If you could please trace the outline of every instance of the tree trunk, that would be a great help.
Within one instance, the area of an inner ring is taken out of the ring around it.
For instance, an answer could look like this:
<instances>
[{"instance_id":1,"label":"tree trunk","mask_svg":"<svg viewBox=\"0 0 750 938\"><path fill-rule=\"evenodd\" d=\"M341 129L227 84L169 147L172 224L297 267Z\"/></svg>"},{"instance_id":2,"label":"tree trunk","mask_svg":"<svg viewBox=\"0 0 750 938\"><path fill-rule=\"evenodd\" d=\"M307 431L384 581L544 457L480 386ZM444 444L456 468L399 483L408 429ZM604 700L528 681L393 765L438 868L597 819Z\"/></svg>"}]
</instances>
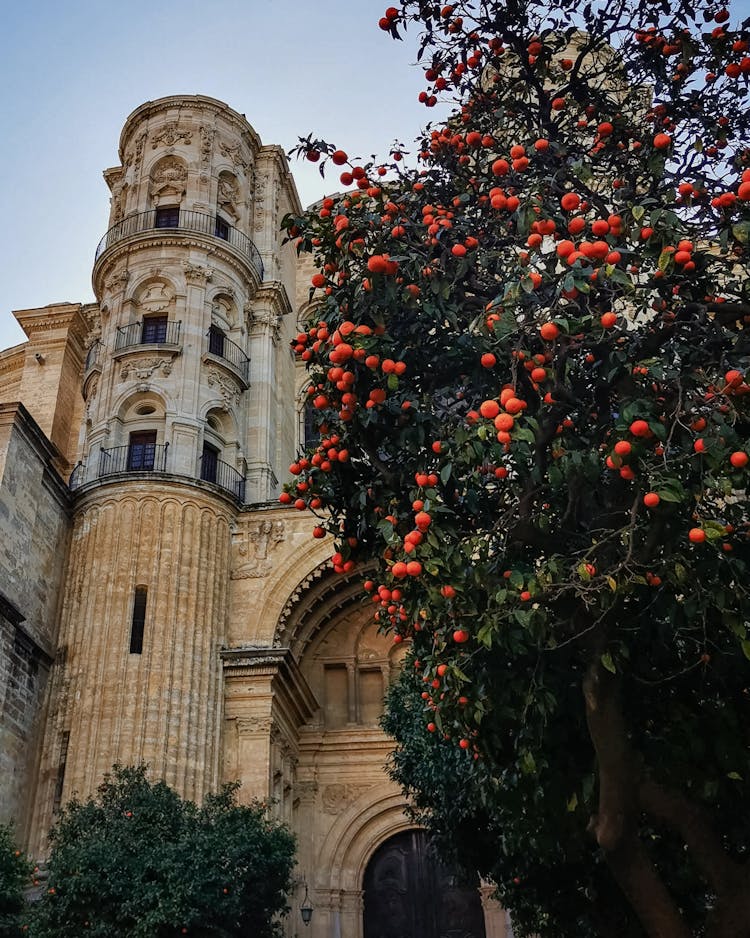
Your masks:
<instances>
[{"instance_id":1,"label":"tree trunk","mask_svg":"<svg viewBox=\"0 0 750 938\"><path fill-rule=\"evenodd\" d=\"M608 866L641 923L649 938L692 938L692 933L653 865L639 837L640 808L637 802L639 775L638 761L628 742L620 702L619 679L604 668L597 653L588 668L583 687L589 733L596 753L599 773L599 796L598 813L591 819L590 828L603 852Z\"/></svg>"}]
</instances>

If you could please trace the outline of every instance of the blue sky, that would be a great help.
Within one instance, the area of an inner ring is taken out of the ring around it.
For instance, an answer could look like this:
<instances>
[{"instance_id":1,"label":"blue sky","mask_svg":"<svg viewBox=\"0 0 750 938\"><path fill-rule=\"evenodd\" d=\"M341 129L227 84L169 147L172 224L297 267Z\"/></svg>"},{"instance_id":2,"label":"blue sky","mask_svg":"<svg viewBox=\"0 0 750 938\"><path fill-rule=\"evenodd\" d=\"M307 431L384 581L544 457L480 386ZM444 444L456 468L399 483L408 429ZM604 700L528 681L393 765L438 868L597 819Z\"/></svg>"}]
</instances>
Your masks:
<instances>
[{"instance_id":1,"label":"blue sky","mask_svg":"<svg viewBox=\"0 0 750 938\"><path fill-rule=\"evenodd\" d=\"M0 40L0 121L4 137L0 153L0 200L4 217L0 237L3 272L0 282L0 349L25 339L10 311L58 301L93 301L90 278L94 249L108 222L109 195L101 170L118 163L117 142L125 118L139 103L170 94L197 93L217 97L245 115L264 141L290 148L298 136L314 130L354 155L386 150L395 136L410 143L430 113L416 99L423 84L421 69L409 68L415 57L415 40L396 44L376 26L387 4L382 0L137 0L116 4L108 0L9 0L4 4ZM293 171L304 204L335 188L335 176L325 183L311 164L294 164Z\"/></svg>"},{"instance_id":2,"label":"blue sky","mask_svg":"<svg viewBox=\"0 0 750 938\"><path fill-rule=\"evenodd\" d=\"M117 164L117 143L124 119L140 103L169 94L196 93L217 97L245 115L264 141L291 148L298 135L314 130L352 154L384 153L395 136L409 145L427 119L437 116L416 101L423 84L421 69L410 67L415 58L415 35L398 44L377 28L386 0L130 0L126 3L96 0L5 0L0 30L0 125L4 131L0 155L0 202L4 215L0 231L0 349L24 339L10 311L58 301L93 301L90 280L93 253L108 221L108 193L101 170ZM310 203L335 186L335 178L323 183L312 164L294 164L293 170L303 203ZM738 0L731 7L735 15L750 15L750 0Z\"/></svg>"}]
</instances>

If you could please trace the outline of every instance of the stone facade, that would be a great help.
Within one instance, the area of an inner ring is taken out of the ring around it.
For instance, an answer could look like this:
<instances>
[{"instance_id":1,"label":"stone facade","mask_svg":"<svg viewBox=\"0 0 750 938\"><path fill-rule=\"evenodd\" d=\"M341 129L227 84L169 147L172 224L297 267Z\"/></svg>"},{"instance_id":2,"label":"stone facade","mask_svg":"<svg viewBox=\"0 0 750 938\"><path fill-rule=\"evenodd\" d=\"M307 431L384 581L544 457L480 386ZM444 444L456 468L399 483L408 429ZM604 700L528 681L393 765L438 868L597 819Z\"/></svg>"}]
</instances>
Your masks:
<instances>
[{"instance_id":1,"label":"stone facade","mask_svg":"<svg viewBox=\"0 0 750 938\"><path fill-rule=\"evenodd\" d=\"M371 856L389 837L409 828L403 797L383 771L390 745L378 725L384 690L400 666L403 651L374 629L357 584L330 572L330 544L311 538L310 518L277 506L278 488L303 437L304 374L288 349L300 321L310 315L307 268L281 240L280 219L301 206L281 148L263 145L245 118L211 97L175 96L144 104L128 117L120 139L120 164L104 172L111 194L110 226L97 250L93 270L96 304L62 304L16 313L29 341L0 354L0 821L12 817L34 856L43 858L54 813L72 794L89 795L113 763L149 763L151 773L197 801L225 781L241 780L240 798L268 798L299 837L298 863L315 909L310 938L362 938L363 876ZM505 936L505 916L482 888L487 938ZM293 897L287 932L298 934L300 892Z\"/></svg>"}]
</instances>

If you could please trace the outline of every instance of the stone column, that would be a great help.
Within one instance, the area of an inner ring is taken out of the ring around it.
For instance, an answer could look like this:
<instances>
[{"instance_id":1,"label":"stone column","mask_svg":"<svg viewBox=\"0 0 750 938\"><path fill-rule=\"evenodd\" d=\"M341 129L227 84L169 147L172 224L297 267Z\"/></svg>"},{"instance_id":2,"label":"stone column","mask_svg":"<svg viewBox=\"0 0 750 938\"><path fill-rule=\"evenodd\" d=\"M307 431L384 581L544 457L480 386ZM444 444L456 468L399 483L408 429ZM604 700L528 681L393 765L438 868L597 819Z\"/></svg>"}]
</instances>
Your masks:
<instances>
[{"instance_id":1,"label":"stone column","mask_svg":"<svg viewBox=\"0 0 750 938\"><path fill-rule=\"evenodd\" d=\"M249 337L251 387L248 393L248 443L247 450L248 472L248 486L247 501L252 502L263 502L274 498L277 480L274 470L276 462L277 416L280 403L288 406L289 402L279 402L276 369L277 347L280 341L282 316L288 309L287 295L280 284L272 283L261 288L245 308Z\"/></svg>"}]
</instances>

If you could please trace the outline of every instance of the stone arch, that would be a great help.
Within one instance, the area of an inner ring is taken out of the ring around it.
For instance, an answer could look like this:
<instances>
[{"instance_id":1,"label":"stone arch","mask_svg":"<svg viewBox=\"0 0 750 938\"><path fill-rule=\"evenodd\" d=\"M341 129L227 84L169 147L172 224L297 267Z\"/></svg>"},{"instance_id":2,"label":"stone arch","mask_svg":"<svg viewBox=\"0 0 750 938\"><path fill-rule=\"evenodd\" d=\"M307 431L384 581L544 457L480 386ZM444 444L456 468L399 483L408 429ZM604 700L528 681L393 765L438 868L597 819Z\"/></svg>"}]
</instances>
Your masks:
<instances>
[{"instance_id":1,"label":"stone arch","mask_svg":"<svg viewBox=\"0 0 750 938\"><path fill-rule=\"evenodd\" d=\"M166 442L166 402L164 396L153 388L144 389L141 387L122 396L116 409L112 427L115 446L127 446L133 434L155 432L155 443L160 446Z\"/></svg>"},{"instance_id":2,"label":"stone arch","mask_svg":"<svg viewBox=\"0 0 750 938\"><path fill-rule=\"evenodd\" d=\"M230 288L224 287L213 291L209 298L210 308L210 325L214 326L227 333L235 331L241 327L241 321L236 300L233 292Z\"/></svg>"},{"instance_id":3,"label":"stone arch","mask_svg":"<svg viewBox=\"0 0 750 938\"><path fill-rule=\"evenodd\" d=\"M227 405L226 401L216 399L205 403L202 409L203 423L203 434L201 446L207 445L217 450L220 459L235 468L244 476L246 469L245 459L240 446L237 420L235 414Z\"/></svg>"},{"instance_id":4,"label":"stone arch","mask_svg":"<svg viewBox=\"0 0 750 938\"><path fill-rule=\"evenodd\" d=\"M163 206L180 206L187 192L188 168L185 160L175 155L168 155L157 160L151 167L149 173L149 204L156 209Z\"/></svg>"},{"instance_id":5,"label":"stone arch","mask_svg":"<svg viewBox=\"0 0 750 938\"><path fill-rule=\"evenodd\" d=\"M402 794L396 790L394 785L384 780L384 786L368 790L358 797L349 808L340 815L328 833L320 849L318 871L315 881L316 888L323 890L342 891L360 891L367 862L378 847L393 835L417 826L404 813L407 804Z\"/></svg>"}]
</instances>

